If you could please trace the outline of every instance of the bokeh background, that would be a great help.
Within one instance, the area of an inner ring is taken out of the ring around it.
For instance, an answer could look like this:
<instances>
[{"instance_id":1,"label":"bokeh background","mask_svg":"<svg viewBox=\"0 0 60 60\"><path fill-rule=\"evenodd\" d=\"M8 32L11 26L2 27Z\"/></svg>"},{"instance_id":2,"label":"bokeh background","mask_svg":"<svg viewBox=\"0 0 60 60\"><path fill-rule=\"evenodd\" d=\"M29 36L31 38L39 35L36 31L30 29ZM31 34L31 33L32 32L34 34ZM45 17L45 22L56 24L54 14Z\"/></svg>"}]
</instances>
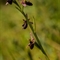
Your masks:
<instances>
[{"instance_id":1,"label":"bokeh background","mask_svg":"<svg viewBox=\"0 0 60 60\"><path fill-rule=\"evenodd\" d=\"M30 34L31 31L29 27L25 30L22 28L23 20L24 17L23 16L20 12L16 9L14 4L10 5L5 6L7 5L5 5L6 1L7 0L0 0L0 60L47 60L43 53L35 46L34 49L30 50L28 46L29 42ZM24 8L24 10L28 15L30 19L32 22L34 21L33 16L35 17L36 27L36 31L39 38L43 47L47 54L50 60L60 60L60 0L30 0L33 4L33 6L28 6Z\"/></svg>"}]
</instances>

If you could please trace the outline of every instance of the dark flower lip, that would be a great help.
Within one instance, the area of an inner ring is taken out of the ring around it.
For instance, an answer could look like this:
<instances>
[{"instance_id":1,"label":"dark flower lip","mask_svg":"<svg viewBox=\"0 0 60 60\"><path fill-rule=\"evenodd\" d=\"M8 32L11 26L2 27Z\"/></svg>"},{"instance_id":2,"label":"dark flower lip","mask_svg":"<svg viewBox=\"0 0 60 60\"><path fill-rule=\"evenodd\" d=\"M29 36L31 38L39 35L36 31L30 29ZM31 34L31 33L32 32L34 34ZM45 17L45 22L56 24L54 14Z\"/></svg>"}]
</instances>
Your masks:
<instances>
[{"instance_id":1,"label":"dark flower lip","mask_svg":"<svg viewBox=\"0 0 60 60\"><path fill-rule=\"evenodd\" d=\"M28 46L31 48L29 49L32 49L34 48L34 42L32 41L31 40Z\"/></svg>"},{"instance_id":2,"label":"dark flower lip","mask_svg":"<svg viewBox=\"0 0 60 60\"><path fill-rule=\"evenodd\" d=\"M27 45L31 48L29 49L32 49L34 48L35 41L32 35L31 34L31 38L29 40L29 44Z\"/></svg>"},{"instance_id":3,"label":"dark flower lip","mask_svg":"<svg viewBox=\"0 0 60 60\"><path fill-rule=\"evenodd\" d=\"M34 48L34 44L31 44L29 45L31 50L32 49Z\"/></svg>"},{"instance_id":4,"label":"dark flower lip","mask_svg":"<svg viewBox=\"0 0 60 60\"><path fill-rule=\"evenodd\" d=\"M23 19L24 23L22 26L24 30L25 29L26 29L28 25L27 23L28 22Z\"/></svg>"},{"instance_id":5,"label":"dark flower lip","mask_svg":"<svg viewBox=\"0 0 60 60\"><path fill-rule=\"evenodd\" d=\"M7 0L7 3L12 4L13 0Z\"/></svg>"},{"instance_id":6,"label":"dark flower lip","mask_svg":"<svg viewBox=\"0 0 60 60\"><path fill-rule=\"evenodd\" d=\"M25 29L28 27L28 24L26 20L24 18L23 21L24 22L22 26L24 30ZM31 25L32 24L34 23L29 21ZM29 18L28 20L30 20Z\"/></svg>"},{"instance_id":7,"label":"dark flower lip","mask_svg":"<svg viewBox=\"0 0 60 60\"><path fill-rule=\"evenodd\" d=\"M30 6L34 5L29 1L25 1L25 4Z\"/></svg>"}]
</instances>

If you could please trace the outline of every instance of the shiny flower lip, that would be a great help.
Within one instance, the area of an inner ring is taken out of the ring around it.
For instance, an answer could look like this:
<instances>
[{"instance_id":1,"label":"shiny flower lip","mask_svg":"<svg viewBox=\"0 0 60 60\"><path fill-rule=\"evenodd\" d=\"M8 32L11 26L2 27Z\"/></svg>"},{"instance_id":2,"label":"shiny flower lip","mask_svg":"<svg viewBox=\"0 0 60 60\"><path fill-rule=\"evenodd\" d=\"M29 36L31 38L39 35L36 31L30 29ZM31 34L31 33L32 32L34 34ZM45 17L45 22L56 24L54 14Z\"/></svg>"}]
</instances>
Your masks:
<instances>
[{"instance_id":1,"label":"shiny flower lip","mask_svg":"<svg viewBox=\"0 0 60 60\"><path fill-rule=\"evenodd\" d=\"M25 29L26 29L28 25L26 20L23 19L24 23L22 26L24 30Z\"/></svg>"},{"instance_id":2,"label":"shiny flower lip","mask_svg":"<svg viewBox=\"0 0 60 60\"><path fill-rule=\"evenodd\" d=\"M30 37L28 47L29 45L30 49L33 49L34 48L35 40L31 33L30 32Z\"/></svg>"},{"instance_id":3,"label":"shiny flower lip","mask_svg":"<svg viewBox=\"0 0 60 60\"><path fill-rule=\"evenodd\" d=\"M28 46L29 46L31 50L32 48L33 50L35 42L30 40L30 42Z\"/></svg>"},{"instance_id":4,"label":"shiny flower lip","mask_svg":"<svg viewBox=\"0 0 60 60\"><path fill-rule=\"evenodd\" d=\"M23 29L26 29L28 26L27 20L23 19L23 26L22 24ZM34 23L30 21L28 22L31 24L32 24ZM27 13L26 16L28 19L29 20L30 20L28 17Z\"/></svg>"},{"instance_id":5,"label":"shiny flower lip","mask_svg":"<svg viewBox=\"0 0 60 60\"><path fill-rule=\"evenodd\" d=\"M29 1L25 1L25 4L30 6L34 5Z\"/></svg>"}]
</instances>

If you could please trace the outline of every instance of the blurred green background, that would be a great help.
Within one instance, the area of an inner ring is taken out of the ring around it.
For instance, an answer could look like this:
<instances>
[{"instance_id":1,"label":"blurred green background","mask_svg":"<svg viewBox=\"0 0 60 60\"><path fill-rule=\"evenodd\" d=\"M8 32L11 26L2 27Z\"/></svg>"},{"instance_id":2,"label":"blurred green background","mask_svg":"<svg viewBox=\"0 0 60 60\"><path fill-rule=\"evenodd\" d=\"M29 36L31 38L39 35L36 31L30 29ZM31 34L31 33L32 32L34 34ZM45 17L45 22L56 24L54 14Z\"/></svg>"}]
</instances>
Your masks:
<instances>
[{"instance_id":1,"label":"blurred green background","mask_svg":"<svg viewBox=\"0 0 60 60\"><path fill-rule=\"evenodd\" d=\"M31 31L29 27L25 30L22 28L23 20L24 17L23 16L16 8L15 10L14 4L10 5L5 6L7 5L5 5L6 1L7 0L0 0L0 60L47 60L43 53L36 47L35 46L33 50L29 50L29 47L26 46L29 44L30 33ZM39 38L41 42L43 47L47 54L50 60L60 60L60 0L30 0L33 4L34 5L30 7L30 6L25 7L24 10L27 14L28 12L28 15L31 21L33 22L33 16L35 17L36 27L36 31Z\"/></svg>"}]
</instances>

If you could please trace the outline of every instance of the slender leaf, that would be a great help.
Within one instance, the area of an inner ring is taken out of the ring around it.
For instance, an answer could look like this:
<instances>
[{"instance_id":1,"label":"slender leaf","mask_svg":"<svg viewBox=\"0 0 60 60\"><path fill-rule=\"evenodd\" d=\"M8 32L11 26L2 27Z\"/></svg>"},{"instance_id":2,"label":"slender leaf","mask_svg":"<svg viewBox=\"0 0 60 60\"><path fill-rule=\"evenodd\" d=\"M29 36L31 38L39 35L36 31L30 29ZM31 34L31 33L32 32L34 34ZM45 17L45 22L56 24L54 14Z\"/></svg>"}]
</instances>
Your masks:
<instances>
[{"instance_id":1,"label":"slender leaf","mask_svg":"<svg viewBox=\"0 0 60 60\"><path fill-rule=\"evenodd\" d=\"M33 60L30 50L28 50L28 55L30 59L31 60Z\"/></svg>"}]
</instances>

